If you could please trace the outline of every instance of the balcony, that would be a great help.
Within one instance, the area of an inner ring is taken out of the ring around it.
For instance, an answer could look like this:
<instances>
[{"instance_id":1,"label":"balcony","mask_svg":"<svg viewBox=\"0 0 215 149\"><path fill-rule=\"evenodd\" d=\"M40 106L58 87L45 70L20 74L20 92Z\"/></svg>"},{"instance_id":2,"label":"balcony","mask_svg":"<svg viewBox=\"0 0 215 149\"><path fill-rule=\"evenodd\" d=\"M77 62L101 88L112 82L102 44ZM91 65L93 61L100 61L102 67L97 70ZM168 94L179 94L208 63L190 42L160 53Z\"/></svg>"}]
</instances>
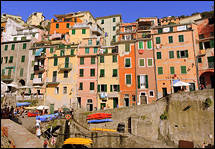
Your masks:
<instances>
[{"instance_id":1,"label":"balcony","mask_svg":"<svg viewBox=\"0 0 215 149\"><path fill-rule=\"evenodd\" d=\"M135 38L131 35L129 36L125 36L119 37L119 41L127 41L136 40L136 38Z\"/></svg>"},{"instance_id":2,"label":"balcony","mask_svg":"<svg viewBox=\"0 0 215 149\"><path fill-rule=\"evenodd\" d=\"M202 56L206 54L206 53L205 49L201 49L203 50L199 50L199 54L198 55Z\"/></svg>"},{"instance_id":3,"label":"balcony","mask_svg":"<svg viewBox=\"0 0 215 149\"><path fill-rule=\"evenodd\" d=\"M46 80L47 84L51 84L56 85L60 83L59 79L56 77L54 77L50 79L48 77Z\"/></svg>"},{"instance_id":4,"label":"balcony","mask_svg":"<svg viewBox=\"0 0 215 149\"><path fill-rule=\"evenodd\" d=\"M149 26L139 26L138 29L138 31L150 31L151 29L151 27Z\"/></svg>"},{"instance_id":5,"label":"balcony","mask_svg":"<svg viewBox=\"0 0 215 149\"><path fill-rule=\"evenodd\" d=\"M118 53L118 49L112 49L112 53Z\"/></svg>"},{"instance_id":6,"label":"balcony","mask_svg":"<svg viewBox=\"0 0 215 149\"><path fill-rule=\"evenodd\" d=\"M38 71L42 72L46 70L45 69L44 66L36 65L34 67L34 71Z\"/></svg>"},{"instance_id":7,"label":"balcony","mask_svg":"<svg viewBox=\"0 0 215 149\"><path fill-rule=\"evenodd\" d=\"M58 65L58 69L63 70L72 70L72 63L62 63Z\"/></svg>"},{"instance_id":8,"label":"balcony","mask_svg":"<svg viewBox=\"0 0 215 149\"><path fill-rule=\"evenodd\" d=\"M12 76L8 75L3 75L2 77L1 75L1 80L4 81L13 81L14 80Z\"/></svg>"},{"instance_id":9,"label":"balcony","mask_svg":"<svg viewBox=\"0 0 215 149\"><path fill-rule=\"evenodd\" d=\"M33 84L43 84L45 82L43 82L42 78L34 78L33 80Z\"/></svg>"},{"instance_id":10,"label":"balcony","mask_svg":"<svg viewBox=\"0 0 215 149\"><path fill-rule=\"evenodd\" d=\"M208 62L208 68L214 68L214 62Z\"/></svg>"},{"instance_id":11,"label":"balcony","mask_svg":"<svg viewBox=\"0 0 215 149\"><path fill-rule=\"evenodd\" d=\"M144 39L142 38L148 39L152 38L151 34L149 33L137 33L137 39Z\"/></svg>"},{"instance_id":12,"label":"balcony","mask_svg":"<svg viewBox=\"0 0 215 149\"><path fill-rule=\"evenodd\" d=\"M102 32L99 28L93 28L92 26L92 32L99 33L101 36Z\"/></svg>"}]
</instances>

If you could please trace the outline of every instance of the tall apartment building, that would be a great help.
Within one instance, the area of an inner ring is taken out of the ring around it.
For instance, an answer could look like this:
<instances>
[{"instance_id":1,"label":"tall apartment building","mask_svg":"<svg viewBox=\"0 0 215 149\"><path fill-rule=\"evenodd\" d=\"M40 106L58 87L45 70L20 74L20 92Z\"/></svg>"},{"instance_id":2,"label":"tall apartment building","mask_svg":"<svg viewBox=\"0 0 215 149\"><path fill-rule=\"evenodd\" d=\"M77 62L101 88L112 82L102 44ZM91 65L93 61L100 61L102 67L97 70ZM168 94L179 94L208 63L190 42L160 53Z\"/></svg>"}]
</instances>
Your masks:
<instances>
[{"instance_id":1,"label":"tall apartment building","mask_svg":"<svg viewBox=\"0 0 215 149\"><path fill-rule=\"evenodd\" d=\"M105 36L106 46L110 46L112 43L113 42L117 42L118 40L118 36L117 31L119 31L119 24L123 22L122 21L121 14L115 14L117 15L113 15L101 17L97 17L96 19L96 23L100 26L101 26L102 30L105 32Z\"/></svg>"},{"instance_id":2,"label":"tall apartment building","mask_svg":"<svg viewBox=\"0 0 215 149\"><path fill-rule=\"evenodd\" d=\"M197 71L197 62L195 58L196 57L195 48L195 42L197 38L197 26L194 24L188 23L190 24L179 24L173 25L159 26L153 27L153 46L155 62L155 67L157 87L157 92L158 99L168 94L177 92L181 88L171 86L179 80L192 84L190 86L186 86L186 91L198 90L199 87Z\"/></svg>"},{"instance_id":3,"label":"tall apartment building","mask_svg":"<svg viewBox=\"0 0 215 149\"><path fill-rule=\"evenodd\" d=\"M44 17L42 12L35 12L31 14L28 18L26 22L27 24L32 25L37 25L35 26L40 25L40 22L44 21L44 18L46 17Z\"/></svg>"},{"instance_id":4,"label":"tall apartment building","mask_svg":"<svg viewBox=\"0 0 215 149\"><path fill-rule=\"evenodd\" d=\"M137 94L137 104L144 104L151 103L156 100L156 89L155 72L154 67L155 67L154 63L153 48L152 37L151 33L152 33L151 27L157 26L158 24L158 18L156 17L149 17L145 18L140 18L137 20L138 24L137 23L136 41L135 46L136 56L135 54L136 62L135 60L136 66L136 78L137 82L136 86Z\"/></svg>"},{"instance_id":5,"label":"tall apartment building","mask_svg":"<svg viewBox=\"0 0 215 149\"><path fill-rule=\"evenodd\" d=\"M205 88L213 88L215 87L214 84L215 80L214 79L214 18L203 18L205 19L200 19L195 21L195 22L197 25L198 33L198 37L196 40L196 50L198 62L198 74L200 78L200 84L204 85Z\"/></svg>"}]
</instances>

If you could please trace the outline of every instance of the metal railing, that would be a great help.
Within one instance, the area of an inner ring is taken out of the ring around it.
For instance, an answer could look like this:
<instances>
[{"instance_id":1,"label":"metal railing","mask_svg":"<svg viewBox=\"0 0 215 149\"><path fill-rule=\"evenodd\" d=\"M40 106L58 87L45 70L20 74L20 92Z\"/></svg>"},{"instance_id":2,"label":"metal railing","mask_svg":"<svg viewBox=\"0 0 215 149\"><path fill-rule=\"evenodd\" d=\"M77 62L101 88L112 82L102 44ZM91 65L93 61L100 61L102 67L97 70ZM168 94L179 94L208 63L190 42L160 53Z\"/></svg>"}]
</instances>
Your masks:
<instances>
[{"instance_id":1,"label":"metal railing","mask_svg":"<svg viewBox=\"0 0 215 149\"><path fill-rule=\"evenodd\" d=\"M58 68L61 69L72 69L72 63L62 63L58 65Z\"/></svg>"}]
</instances>

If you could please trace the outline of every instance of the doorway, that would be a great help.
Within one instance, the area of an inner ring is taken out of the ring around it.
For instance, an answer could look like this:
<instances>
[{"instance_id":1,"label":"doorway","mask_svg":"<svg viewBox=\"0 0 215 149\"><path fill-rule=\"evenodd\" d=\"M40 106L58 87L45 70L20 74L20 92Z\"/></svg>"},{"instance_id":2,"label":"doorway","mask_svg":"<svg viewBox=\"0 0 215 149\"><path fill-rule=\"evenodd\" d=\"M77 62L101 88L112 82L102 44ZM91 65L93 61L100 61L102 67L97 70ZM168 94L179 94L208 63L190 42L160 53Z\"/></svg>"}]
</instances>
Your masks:
<instances>
[{"instance_id":1,"label":"doorway","mask_svg":"<svg viewBox=\"0 0 215 149\"><path fill-rule=\"evenodd\" d=\"M188 83L192 85L189 86L189 90L191 91L195 91L195 83Z\"/></svg>"},{"instance_id":2,"label":"doorway","mask_svg":"<svg viewBox=\"0 0 215 149\"><path fill-rule=\"evenodd\" d=\"M100 110L104 109L105 106L106 108L106 103L101 103L100 106Z\"/></svg>"},{"instance_id":3,"label":"doorway","mask_svg":"<svg viewBox=\"0 0 215 149\"><path fill-rule=\"evenodd\" d=\"M87 111L93 111L93 106L92 99L88 99L87 102Z\"/></svg>"},{"instance_id":4,"label":"doorway","mask_svg":"<svg viewBox=\"0 0 215 149\"><path fill-rule=\"evenodd\" d=\"M78 105L78 108L81 108L81 97L77 97L78 103L77 107Z\"/></svg>"},{"instance_id":5,"label":"doorway","mask_svg":"<svg viewBox=\"0 0 215 149\"><path fill-rule=\"evenodd\" d=\"M174 93L177 93L180 89L181 91L181 87L179 86L175 87L173 87L174 91Z\"/></svg>"},{"instance_id":6,"label":"doorway","mask_svg":"<svg viewBox=\"0 0 215 149\"><path fill-rule=\"evenodd\" d=\"M117 108L118 102L118 98L113 98L113 108Z\"/></svg>"},{"instance_id":7,"label":"doorway","mask_svg":"<svg viewBox=\"0 0 215 149\"><path fill-rule=\"evenodd\" d=\"M167 96L167 88L162 88L163 97Z\"/></svg>"},{"instance_id":8,"label":"doorway","mask_svg":"<svg viewBox=\"0 0 215 149\"><path fill-rule=\"evenodd\" d=\"M200 77L200 83L202 86L203 84L205 88L206 87L205 82L205 78L204 77Z\"/></svg>"},{"instance_id":9,"label":"doorway","mask_svg":"<svg viewBox=\"0 0 215 149\"><path fill-rule=\"evenodd\" d=\"M124 102L125 106L129 106L129 98L124 98Z\"/></svg>"},{"instance_id":10,"label":"doorway","mask_svg":"<svg viewBox=\"0 0 215 149\"><path fill-rule=\"evenodd\" d=\"M131 133L131 116L128 120L128 133L132 134Z\"/></svg>"}]
</instances>

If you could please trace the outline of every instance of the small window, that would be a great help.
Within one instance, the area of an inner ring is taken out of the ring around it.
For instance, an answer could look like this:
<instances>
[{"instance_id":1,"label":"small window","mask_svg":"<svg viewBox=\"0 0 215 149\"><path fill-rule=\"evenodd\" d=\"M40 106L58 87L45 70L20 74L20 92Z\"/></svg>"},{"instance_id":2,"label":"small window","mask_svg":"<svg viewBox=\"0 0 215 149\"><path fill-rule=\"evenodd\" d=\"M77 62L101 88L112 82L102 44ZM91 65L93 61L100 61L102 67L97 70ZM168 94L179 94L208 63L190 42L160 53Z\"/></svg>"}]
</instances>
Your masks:
<instances>
[{"instance_id":1,"label":"small window","mask_svg":"<svg viewBox=\"0 0 215 149\"><path fill-rule=\"evenodd\" d=\"M125 67L131 67L131 59L129 58L125 58Z\"/></svg>"},{"instance_id":2,"label":"small window","mask_svg":"<svg viewBox=\"0 0 215 149\"><path fill-rule=\"evenodd\" d=\"M200 56L198 59L198 63L202 63L202 58Z\"/></svg>"},{"instance_id":3,"label":"small window","mask_svg":"<svg viewBox=\"0 0 215 149\"><path fill-rule=\"evenodd\" d=\"M85 54L89 54L89 48L85 48Z\"/></svg>"},{"instance_id":4,"label":"small window","mask_svg":"<svg viewBox=\"0 0 215 149\"><path fill-rule=\"evenodd\" d=\"M26 43L23 43L23 49L26 49Z\"/></svg>"},{"instance_id":5,"label":"small window","mask_svg":"<svg viewBox=\"0 0 215 149\"><path fill-rule=\"evenodd\" d=\"M97 53L98 49L97 47L94 47L94 53Z\"/></svg>"},{"instance_id":6,"label":"small window","mask_svg":"<svg viewBox=\"0 0 215 149\"><path fill-rule=\"evenodd\" d=\"M149 91L149 97L154 97L154 91Z\"/></svg>"},{"instance_id":7,"label":"small window","mask_svg":"<svg viewBox=\"0 0 215 149\"><path fill-rule=\"evenodd\" d=\"M15 44L12 44L11 50L14 50L15 48Z\"/></svg>"},{"instance_id":8,"label":"small window","mask_svg":"<svg viewBox=\"0 0 215 149\"><path fill-rule=\"evenodd\" d=\"M95 57L91 57L91 64L95 64Z\"/></svg>"},{"instance_id":9,"label":"small window","mask_svg":"<svg viewBox=\"0 0 215 149\"><path fill-rule=\"evenodd\" d=\"M158 31L159 35L161 33L163 33L163 29L161 28L159 28Z\"/></svg>"},{"instance_id":10,"label":"small window","mask_svg":"<svg viewBox=\"0 0 215 149\"><path fill-rule=\"evenodd\" d=\"M90 82L90 90L94 90L94 82Z\"/></svg>"},{"instance_id":11,"label":"small window","mask_svg":"<svg viewBox=\"0 0 215 149\"><path fill-rule=\"evenodd\" d=\"M5 63L7 63L8 59L8 57L4 57L5 59Z\"/></svg>"},{"instance_id":12,"label":"small window","mask_svg":"<svg viewBox=\"0 0 215 149\"><path fill-rule=\"evenodd\" d=\"M82 34L86 34L86 29L82 29Z\"/></svg>"},{"instance_id":13,"label":"small window","mask_svg":"<svg viewBox=\"0 0 215 149\"><path fill-rule=\"evenodd\" d=\"M64 71L64 78L68 78L68 71Z\"/></svg>"},{"instance_id":14,"label":"small window","mask_svg":"<svg viewBox=\"0 0 215 149\"><path fill-rule=\"evenodd\" d=\"M138 46L139 44L139 49L144 49L143 41L139 41L138 44L139 42Z\"/></svg>"},{"instance_id":15,"label":"small window","mask_svg":"<svg viewBox=\"0 0 215 149\"><path fill-rule=\"evenodd\" d=\"M204 34L200 34L199 37L199 39L203 39L204 38Z\"/></svg>"},{"instance_id":16,"label":"small window","mask_svg":"<svg viewBox=\"0 0 215 149\"><path fill-rule=\"evenodd\" d=\"M17 41L17 37L15 37L14 36L13 41Z\"/></svg>"},{"instance_id":17,"label":"small window","mask_svg":"<svg viewBox=\"0 0 215 149\"><path fill-rule=\"evenodd\" d=\"M116 22L116 18L113 18L113 22Z\"/></svg>"},{"instance_id":18,"label":"small window","mask_svg":"<svg viewBox=\"0 0 215 149\"><path fill-rule=\"evenodd\" d=\"M30 80L33 80L34 78L34 73L32 73L31 76Z\"/></svg>"},{"instance_id":19,"label":"small window","mask_svg":"<svg viewBox=\"0 0 215 149\"><path fill-rule=\"evenodd\" d=\"M58 58L54 58L54 66L57 66L58 64Z\"/></svg>"},{"instance_id":20,"label":"small window","mask_svg":"<svg viewBox=\"0 0 215 149\"><path fill-rule=\"evenodd\" d=\"M55 94L59 94L59 87L55 87Z\"/></svg>"},{"instance_id":21,"label":"small window","mask_svg":"<svg viewBox=\"0 0 215 149\"><path fill-rule=\"evenodd\" d=\"M107 92L107 86L108 85L104 84L99 85L101 86L101 92Z\"/></svg>"},{"instance_id":22,"label":"small window","mask_svg":"<svg viewBox=\"0 0 215 149\"><path fill-rule=\"evenodd\" d=\"M132 95L132 101L135 102L135 95Z\"/></svg>"},{"instance_id":23,"label":"small window","mask_svg":"<svg viewBox=\"0 0 215 149\"><path fill-rule=\"evenodd\" d=\"M158 67L158 74L163 74L163 67Z\"/></svg>"},{"instance_id":24,"label":"small window","mask_svg":"<svg viewBox=\"0 0 215 149\"><path fill-rule=\"evenodd\" d=\"M169 57L170 59L174 58L174 51L169 51Z\"/></svg>"},{"instance_id":25,"label":"small window","mask_svg":"<svg viewBox=\"0 0 215 149\"><path fill-rule=\"evenodd\" d=\"M54 52L54 48L52 46L50 49L50 53L53 53Z\"/></svg>"},{"instance_id":26,"label":"small window","mask_svg":"<svg viewBox=\"0 0 215 149\"><path fill-rule=\"evenodd\" d=\"M170 31L168 32L173 32L173 27L170 27Z\"/></svg>"},{"instance_id":27,"label":"small window","mask_svg":"<svg viewBox=\"0 0 215 149\"><path fill-rule=\"evenodd\" d=\"M147 49L152 49L152 41L150 40L148 41L147 42Z\"/></svg>"},{"instance_id":28,"label":"small window","mask_svg":"<svg viewBox=\"0 0 215 149\"><path fill-rule=\"evenodd\" d=\"M181 74L186 74L187 73L186 70L186 66L181 66Z\"/></svg>"},{"instance_id":29,"label":"small window","mask_svg":"<svg viewBox=\"0 0 215 149\"><path fill-rule=\"evenodd\" d=\"M57 30L59 28L59 24L57 22L56 26Z\"/></svg>"},{"instance_id":30,"label":"small window","mask_svg":"<svg viewBox=\"0 0 215 149\"><path fill-rule=\"evenodd\" d=\"M161 52L157 52L157 59L162 59L162 57Z\"/></svg>"},{"instance_id":31,"label":"small window","mask_svg":"<svg viewBox=\"0 0 215 149\"><path fill-rule=\"evenodd\" d=\"M104 63L104 56L100 56L100 63Z\"/></svg>"},{"instance_id":32,"label":"small window","mask_svg":"<svg viewBox=\"0 0 215 149\"><path fill-rule=\"evenodd\" d=\"M5 45L5 51L9 50L8 49L8 45Z\"/></svg>"},{"instance_id":33,"label":"small window","mask_svg":"<svg viewBox=\"0 0 215 149\"><path fill-rule=\"evenodd\" d=\"M67 94L67 87L64 86L63 89L63 94Z\"/></svg>"},{"instance_id":34,"label":"small window","mask_svg":"<svg viewBox=\"0 0 215 149\"><path fill-rule=\"evenodd\" d=\"M139 59L139 67L145 67L145 59Z\"/></svg>"},{"instance_id":35,"label":"small window","mask_svg":"<svg viewBox=\"0 0 215 149\"><path fill-rule=\"evenodd\" d=\"M104 69L100 69L100 77L104 77L105 75L105 70Z\"/></svg>"},{"instance_id":36,"label":"small window","mask_svg":"<svg viewBox=\"0 0 215 149\"><path fill-rule=\"evenodd\" d=\"M88 45L92 45L92 40L88 40Z\"/></svg>"},{"instance_id":37,"label":"small window","mask_svg":"<svg viewBox=\"0 0 215 149\"><path fill-rule=\"evenodd\" d=\"M10 56L9 63L13 63L13 56Z\"/></svg>"},{"instance_id":38,"label":"small window","mask_svg":"<svg viewBox=\"0 0 215 149\"><path fill-rule=\"evenodd\" d=\"M79 84L79 90L83 90L83 83L81 81Z\"/></svg>"},{"instance_id":39,"label":"small window","mask_svg":"<svg viewBox=\"0 0 215 149\"><path fill-rule=\"evenodd\" d=\"M161 41L160 37L156 37L156 44L160 44L161 42Z\"/></svg>"},{"instance_id":40,"label":"small window","mask_svg":"<svg viewBox=\"0 0 215 149\"><path fill-rule=\"evenodd\" d=\"M110 85L110 92L119 92L120 90L120 86L118 85Z\"/></svg>"},{"instance_id":41,"label":"small window","mask_svg":"<svg viewBox=\"0 0 215 149\"><path fill-rule=\"evenodd\" d=\"M169 43L173 43L173 36L168 36Z\"/></svg>"},{"instance_id":42,"label":"small window","mask_svg":"<svg viewBox=\"0 0 215 149\"><path fill-rule=\"evenodd\" d=\"M80 60L80 65L84 65L84 57L81 57Z\"/></svg>"},{"instance_id":43,"label":"small window","mask_svg":"<svg viewBox=\"0 0 215 149\"><path fill-rule=\"evenodd\" d=\"M147 62L148 67L153 67L153 59L151 58L146 59L148 60L148 64Z\"/></svg>"},{"instance_id":44,"label":"small window","mask_svg":"<svg viewBox=\"0 0 215 149\"><path fill-rule=\"evenodd\" d=\"M178 35L179 41L180 42L184 42L184 35Z\"/></svg>"},{"instance_id":45,"label":"small window","mask_svg":"<svg viewBox=\"0 0 215 149\"><path fill-rule=\"evenodd\" d=\"M117 77L118 69L113 69L113 77Z\"/></svg>"},{"instance_id":46,"label":"small window","mask_svg":"<svg viewBox=\"0 0 215 149\"><path fill-rule=\"evenodd\" d=\"M130 45L131 44L127 43L125 45L125 52L130 52Z\"/></svg>"},{"instance_id":47,"label":"small window","mask_svg":"<svg viewBox=\"0 0 215 149\"><path fill-rule=\"evenodd\" d=\"M117 55L112 55L112 61L113 63L117 62Z\"/></svg>"},{"instance_id":48,"label":"small window","mask_svg":"<svg viewBox=\"0 0 215 149\"><path fill-rule=\"evenodd\" d=\"M84 75L84 69L80 69L79 77L83 77Z\"/></svg>"},{"instance_id":49,"label":"small window","mask_svg":"<svg viewBox=\"0 0 215 149\"><path fill-rule=\"evenodd\" d=\"M126 83L127 85L131 84L131 75L130 74L126 74Z\"/></svg>"},{"instance_id":50,"label":"small window","mask_svg":"<svg viewBox=\"0 0 215 149\"><path fill-rule=\"evenodd\" d=\"M71 49L70 51L70 55L74 55L74 53L75 49Z\"/></svg>"},{"instance_id":51,"label":"small window","mask_svg":"<svg viewBox=\"0 0 215 149\"><path fill-rule=\"evenodd\" d=\"M21 59L21 62L25 62L25 55L23 55Z\"/></svg>"},{"instance_id":52,"label":"small window","mask_svg":"<svg viewBox=\"0 0 215 149\"><path fill-rule=\"evenodd\" d=\"M116 26L113 26L113 31L117 30L116 29Z\"/></svg>"},{"instance_id":53,"label":"small window","mask_svg":"<svg viewBox=\"0 0 215 149\"><path fill-rule=\"evenodd\" d=\"M113 36L113 42L116 42L116 36Z\"/></svg>"},{"instance_id":54,"label":"small window","mask_svg":"<svg viewBox=\"0 0 215 149\"><path fill-rule=\"evenodd\" d=\"M104 20L101 20L101 24L104 24Z\"/></svg>"},{"instance_id":55,"label":"small window","mask_svg":"<svg viewBox=\"0 0 215 149\"><path fill-rule=\"evenodd\" d=\"M24 40L26 40L26 37L21 37L22 42Z\"/></svg>"},{"instance_id":56,"label":"small window","mask_svg":"<svg viewBox=\"0 0 215 149\"><path fill-rule=\"evenodd\" d=\"M24 68L20 68L20 77L23 77Z\"/></svg>"},{"instance_id":57,"label":"small window","mask_svg":"<svg viewBox=\"0 0 215 149\"><path fill-rule=\"evenodd\" d=\"M170 67L170 74L175 74L175 68L174 67Z\"/></svg>"},{"instance_id":58,"label":"small window","mask_svg":"<svg viewBox=\"0 0 215 149\"><path fill-rule=\"evenodd\" d=\"M188 50L184 50L182 51L177 51L177 58L188 58L189 54L188 56Z\"/></svg>"},{"instance_id":59,"label":"small window","mask_svg":"<svg viewBox=\"0 0 215 149\"><path fill-rule=\"evenodd\" d=\"M70 26L70 24L68 22L66 25L66 28L69 28Z\"/></svg>"},{"instance_id":60,"label":"small window","mask_svg":"<svg viewBox=\"0 0 215 149\"><path fill-rule=\"evenodd\" d=\"M91 77L95 76L95 69L90 69L90 75Z\"/></svg>"},{"instance_id":61,"label":"small window","mask_svg":"<svg viewBox=\"0 0 215 149\"><path fill-rule=\"evenodd\" d=\"M75 29L72 29L72 35L75 35Z\"/></svg>"},{"instance_id":62,"label":"small window","mask_svg":"<svg viewBox=\"0 0 215 149\"><path fill-rule=\"evenodd\" d=\"M65 50L61 50L60 52L60 56L65 56Z\"/></svg>"}]
</instances>

